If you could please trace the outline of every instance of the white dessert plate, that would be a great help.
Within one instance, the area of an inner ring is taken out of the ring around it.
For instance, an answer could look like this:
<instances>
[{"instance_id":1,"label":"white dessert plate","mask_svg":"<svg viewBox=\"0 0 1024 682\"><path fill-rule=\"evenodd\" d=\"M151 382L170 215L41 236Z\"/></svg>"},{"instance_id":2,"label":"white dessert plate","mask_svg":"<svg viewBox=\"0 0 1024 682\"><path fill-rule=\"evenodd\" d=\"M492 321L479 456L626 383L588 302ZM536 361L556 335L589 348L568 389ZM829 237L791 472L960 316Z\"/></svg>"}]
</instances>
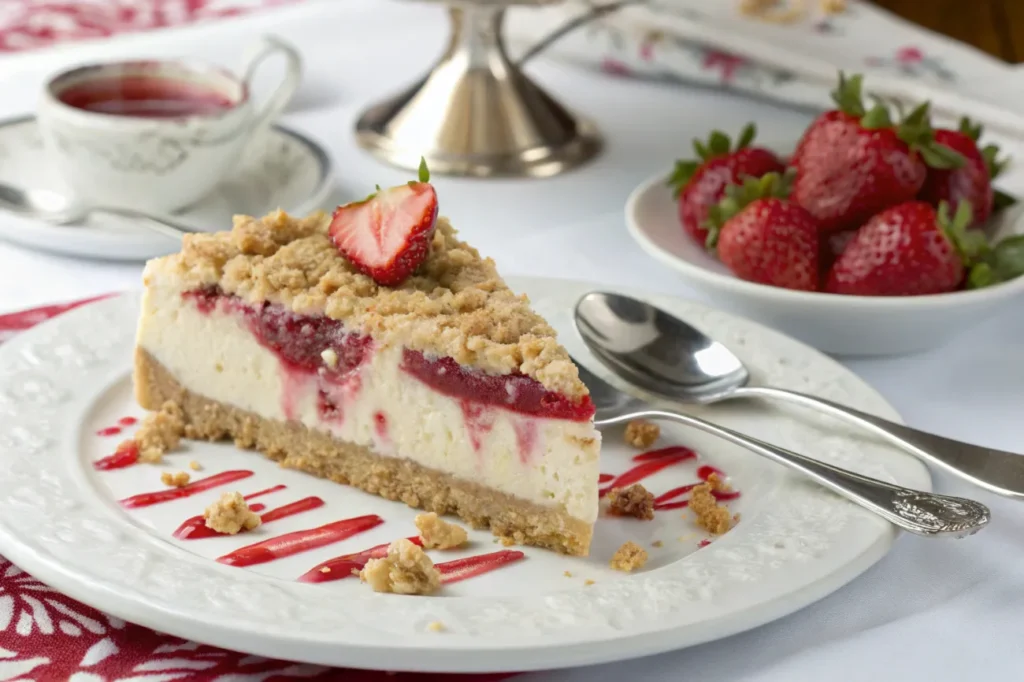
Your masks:
<instances>
[{"instance_id":1,"label":"white dessert plate","mask_svg":"<svg viewBox=\"0 0 1024 682\"><path fill-rule=\"evenodd\" d=\"M866 297L795 291L741 280L683 231L678 216L677 203L662 174L648 179L631 193L625 208L625 219L630 234L648 254L675 270L686 283L711 297L715 305L774 327L825 352L847 356L895 355L918 352L941 346L959 333L970 330L1013 300L1024 297L1024 277L993 287L935 295L904 297ZM990 233L994 239L1024 232L1024 207L1017 206L1003 212L993 220Z\"/></svg>"},{"instance_id":2,"label":"white dessert plate","mask_svg":"<svg viewBox=\"0 0 1024 682\"><path fill-rule=\"evenodd\" d=\"M275 125L255 138L230 176L226 178L205 198L174 216L175 220L203 232L224 228L235 214L262 215L279 208L301 215L320 209L332 188L331 161L325 150L312 140L283 126ZM113 216L93 216L82 225L56 226L0 210L0 238L26 247L73 256L114 260L143 260L180 250L180 242L132 223L129 219ZM25 117L0 122L0 182L23 188L45 189L64 194L69 192L47 159L35 117Z\"/></svg>"},{"instance_id":3,"label":"white dessert plate","mask_svg":"<svg viewBox=\"0 0 1024 682\"><path fill-rule=\"evenodd\" d=\"M122 417L142 415L132 398L130 377L138 295L130 294L86 306L33 329L0 347L0 553L54 588L110 614L179 636L240 651L314 663L398 671L490 672L544 669L602 663L682 648L726 636L778 619L838 589L884 556L898 533L875 516L744 451L690 431L666 427L657 446L687 445L700 457L668 467L642 481L656 495L697 480L699 466L709 464L724 471L741 497L727 503L740 518L733 531L708 539L685 508L657 512L654 521L600 517L590 558L571 558L524 546L522 558L483 575L445 586L437 597L378 595L354 578L308 585L295 579L325 560L415 534L414 509L278 466L229 444L187 443L162 464L96 472L90 463L111 452L134 427L110 435ZM791 339L750 322L671 297L649 298L727 343L752 369L754 380L814 393L892 418L897 414L876 392L839 364ZM707 416L731 427L872 476L929 490L930 474L918 461L812 414L740 403L707 409ZM282 484L286 487L259 498L270 510L312 495L323 498L324 506L264 525L248 534L193 540L173 539L175 529L227 490L248 494ZM250 543L368 513L381 516L383 524L334 544L244 569L217 563L216 558ZM524 278L510 280L559 331L570 352L598 370L571 328L570 311L577 298L594 287L586 283ZM189 497L138 509L126 509L117 501L139 493L163 490L159 474L185 470L197 480L229 471L249 471L251 476ZM616 475L636 466L620 431L606 431L601 471ZM627 539L646 547L651 559L642 570L627 574L609 569L611 555ZM471 532L471 546L454 552L430 551L435 563L506 550L486 532ZM202 464L202 471L189 471L192 459Z\"/></svg>"}]
</instances>

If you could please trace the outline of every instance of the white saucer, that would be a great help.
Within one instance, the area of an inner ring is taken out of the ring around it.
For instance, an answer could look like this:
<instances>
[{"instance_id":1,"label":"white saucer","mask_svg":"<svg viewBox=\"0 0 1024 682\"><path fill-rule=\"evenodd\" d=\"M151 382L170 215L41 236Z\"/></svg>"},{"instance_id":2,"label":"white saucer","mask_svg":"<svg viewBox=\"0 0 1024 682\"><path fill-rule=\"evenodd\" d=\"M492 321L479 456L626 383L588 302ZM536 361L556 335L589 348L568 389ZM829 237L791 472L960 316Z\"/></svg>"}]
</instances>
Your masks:
<instances>
[{"instance_id":1,"label":"white saucer","mask_svg":"<svg viewBox=\"0 0 1024 682\"><path fill-rule=\"evenodd\" d=\"M134 293L88 305L23 333L0 349L0 553L50 586L107 613L175 635L236 650L322 664L404 671L478 672L534 670L608 662L686 647L753 628L800 609L852 580L887 553L898 533L882 519L754 455L700 433L666 425L658 446L687 445L725 473L742 496L728 504L741 517L737 527L705 547L704 536L684 510L660 511L649 522L603 516L597 522L590 558L572 558L525 546L523 559L482 576L447 586L435 597L380 595L354 579L318 584L296 583L296 577L327 559L415 534L411 508L294 471L228 444L188 442L162 466L139 465L116 471L95 471L89 463L112 452L123 436L97 433L127 415L141 416L131 391L132 354L139 296ZM745 320L679 299L632 292L690 321L730 347L749 366L756 381L812 393L894 419L899 417L883 398L849 370L792 339ZM913 458L813 412L752 402L738 402L707 409L715 422L872 476L925 490L931 488L928 470ZM223 488L142 509L125 510L115 501L141 492L161 489L160 472L183 470L191 459L203 464L195 479L230 470L252 470L252 477L226 488L247 494L281 483L288 487L265 498L269 509L312 495L323 497L324 506L239 536L183 541L170 536L176 526L218 497ZM212 559L251 542L364 514L378 514L385 523L341 542L249 568L229 567ZM517 277L509 285L529 296L573 355L604 376L572 328L573 302L597 284ZM633 466L621 430L605 430L601 471L615 475ZM651 561L630 575L610 570L608 562L615 549L628 539L646 546ZM696 462L691 460L643 480L652 492L660 493L696 479ZM472 531L470 547L454 552L430 551L435 562L502 550L487 532ZM443 632L431 631L433 621L444 624Z\"/></svg>"},{"instance_id":2,"label":"white saucer","mask_svg":"<svg viewBox=\"0 0 1024 682\"><path fill-rule=\"evenodd\" d=\"M292 130L275 125L253 141L231 176L218 185L209 196L177 215L176 220L201 231L216 231L230 228L234 214L262 215L279 207L298 215L321 209L332 187L331 163L326 151L315 142ZM28 247L73 256L117 260L143 260L180 250L179 242L117 217L90 218L86 224L78 226L53 226L0 210L0 238ZM47 161L38 127L34 116L0 122L0 182L24 188L30 187L67 193L67 189Z\"/></svg>"}]
</instances>

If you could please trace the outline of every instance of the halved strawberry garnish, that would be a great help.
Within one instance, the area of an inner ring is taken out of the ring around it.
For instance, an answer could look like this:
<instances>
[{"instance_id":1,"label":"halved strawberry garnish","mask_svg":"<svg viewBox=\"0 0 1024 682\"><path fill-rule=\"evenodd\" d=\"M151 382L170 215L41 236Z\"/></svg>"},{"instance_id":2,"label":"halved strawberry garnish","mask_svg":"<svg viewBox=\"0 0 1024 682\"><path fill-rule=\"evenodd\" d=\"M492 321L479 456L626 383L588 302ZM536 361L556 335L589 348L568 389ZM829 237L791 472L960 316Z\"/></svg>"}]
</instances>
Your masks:
<instances>
[{"instance_id":1,"label":"halved strawberry garnish","mask_svg":"<svg viewBox=\"0 0 1024 682\"><path fill-rule=\"evenodd\" d=\"M384 286L397 286L414 273L428 255L438 215L438 202L435 189L429 182L429 174L425 162L421 161L418 181L378 191L361 201L338 207L334 214L330 228L330 236L336 247L356 268Z\"/></svg>"}]
</instances>

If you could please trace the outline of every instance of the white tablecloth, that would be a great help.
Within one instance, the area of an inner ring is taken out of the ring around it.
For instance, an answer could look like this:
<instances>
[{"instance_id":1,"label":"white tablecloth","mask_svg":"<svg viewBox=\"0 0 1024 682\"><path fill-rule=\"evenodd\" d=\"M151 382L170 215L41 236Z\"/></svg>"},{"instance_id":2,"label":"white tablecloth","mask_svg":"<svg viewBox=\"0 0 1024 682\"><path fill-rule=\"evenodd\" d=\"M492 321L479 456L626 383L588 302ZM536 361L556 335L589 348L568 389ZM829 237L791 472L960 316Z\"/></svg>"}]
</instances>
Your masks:
<instances>
[{"instance_id":1,"label":"white tablecloth","mask_svg":"<svg viewBox=\"0 0 1024 682\"><path fill-rule=\"evenodd\" d=\"M946 680L1021 679L1024 675L1024 549L1024 508L936 476L939 491L976 495L992 506L995 521L981 535L959 542L903 537L889 556L852 585L791 617L726 640L640 661L525 676L524 681L723 680ZM721 93L611 78L539 58L531 67L533 74L569 104L595 117L608 137L607 153L580 172L545 181L480 181L437 179L444 211L480 251L494 256L503 272L592 279L702 299L681 285L671 271L649 259L630 239L623 226L622 209L627 193L644 178L668 168L675 153L687 150L690 139L714 127L736 131L748 120L757 119L763 142L784 145L798 134L808 115ZM444 13L428 4L353 0L345 3L317 3L300 9L197 29L6 58L0 62L0 117L28 113L45 74L67 62L129 53L189 55L235 64L248 38L271 29L300 46L307 61L307 78L285 122L321 140L333 155L344 196L363 196L369 187L404 181L407 175L381 165L356 149L351 131L362 105L414 79L426 68L446 38ZM849 361L848 366L886 395L910 423L942 434L1005 449L1023 450L1024 317L1018 308L975 328L945 349L908 358ZM142 265L91 262L41 254L0 242L0 312L137 286Z\"/></svg>"}]
</instances>

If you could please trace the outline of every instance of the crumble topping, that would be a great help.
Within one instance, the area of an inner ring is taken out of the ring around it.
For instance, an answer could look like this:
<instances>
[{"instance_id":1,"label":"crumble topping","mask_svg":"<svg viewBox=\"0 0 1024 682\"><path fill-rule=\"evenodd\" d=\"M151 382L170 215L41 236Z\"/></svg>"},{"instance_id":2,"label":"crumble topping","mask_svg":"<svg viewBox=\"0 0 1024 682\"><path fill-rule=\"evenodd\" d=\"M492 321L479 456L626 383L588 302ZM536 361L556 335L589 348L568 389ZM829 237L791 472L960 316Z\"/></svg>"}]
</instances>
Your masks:
<instances>
[{"instance_id":1,"label":"crumble topping","mask_svg":"<svg viewBox=\"0 0 1024 682\"><path fill-rule=\"evenodd\" d=\"M432 594L440 588L440 574L429 557L424 552L422 548L407 539L401 539L389 545L387 557L379 559L371 559L359 574L362 581L368 583L373 590L377 592L416 595Z\"/></svg>"},{"instance_id":2,"label":"crumble topping","mask_svg":"<svg viewBox=\"0 0 1024 682\"><path fill-rule=\"evenodd\" d=\"M706 481L692 490L689 507L696 516L697 525L713 534L723 534L732 527L733 517L727 508L719 503L712 493L716 490L726 490L726 486L716 474L712 474Z\"/></svg>"},{"instance_id":3,"label":"crumble topping","mask_svg":"<svg viewBox=\"0 0 1024 682\"><path fill-rule=\"evenodd\" d=\"M165 472L161 474L161 482L165 485L172 487L181 488L188 484L191 476L186 472L181 472L175 473Z\"/></svg>"},{"instance_id":4,"label":"crumble topping","mask_svg":"<svg viewBox=\"0 0 1024 682\"><path fill-rule=\"evenodd\" d=\"M171 400L163 403L160 410L146 416L135 435L133 439L138 446L140 462L151 463L160 462L164 454L177 448L185 431L184 415L180 406Z\"/></svg>"},{"instance_id":5,"label":"crumble topping","mask_svg":"<svg viewBox=\"0 0 1024 682\"><path fill-rule=\"evenodd\" d=\"M626 427L625 432L625 439L627 443L638 449L646 449L652 446L656 442L660 435L660 428L657 424L640 419L636 419L629 422Z\"/></svg>"},{"instance_id":6,"label":"crumble topping","mask_svg":"<svg viewBox=\"0 0 1024 682\"><path fill-rule=\"evenodd\" d=\"M467 542L468 538L466 530L455 524L448 523L433 512L418 514L413 521L420 533L424 548L449 549L460 547Z\"/></svg>"},{"instance_id":7,"label":"crumble topping","mask_svg":"<svg viewBox=\"0 0 1024 682\"><path fill-rule=\"evenodd\" d=\"M577 399L588 393L566 351L558 345L554 329L529 308L527 297L515 295L498 275L493 262L459 239L446 217L438 219L430 254L418 273L398 287L383 287L359 272L336 250L328 235L329 216L319 213L299 219L278 211L259 219L238 215L230 232L186 234L181 253L149 261L144 278L147 287L161 278L188 290L215 286L254 305L268 299L301 314L323 314L343 322L347 328L393 344L453 359L495 374L519 372L540 382L545 388Z\"/></svg>"},{"instance_id":8,"label":"crumble topping","mask_svg":"<svg viewBox=\"0 0 1024 682\"><path fill-rule=\"evenodd\" d=\"M625 488L613 488L607 495L610 504L609 513L619 516L630 516L643 520L654 520L654 496L640 484L635 484Z\"/></svg>"},{"instance_id":9,"label":"crumble topping","mask_svg":"<svg viewBox=\"0 0 1024 682\"><path fill-rule=\"evenodd\" d=\"M204 511L205 525L215 531L226 534L238 534L242 529L251 530L261 525L261 517L251 510L240 492L224 493L220 499L209 506Z\"/></svg>"},{"instance_id":10,"label":"crumble topping","mask_svg":"<svg viewBox=\"0 0 1024 682\"><path fill-rule=\"evenodd\" d=\"M648 559L648 553L641 547L632 541L628 541L621 546L612 557L610 565L613 569L625 572L631 572L644 566Z\"/></svg>"}]
</instances>

